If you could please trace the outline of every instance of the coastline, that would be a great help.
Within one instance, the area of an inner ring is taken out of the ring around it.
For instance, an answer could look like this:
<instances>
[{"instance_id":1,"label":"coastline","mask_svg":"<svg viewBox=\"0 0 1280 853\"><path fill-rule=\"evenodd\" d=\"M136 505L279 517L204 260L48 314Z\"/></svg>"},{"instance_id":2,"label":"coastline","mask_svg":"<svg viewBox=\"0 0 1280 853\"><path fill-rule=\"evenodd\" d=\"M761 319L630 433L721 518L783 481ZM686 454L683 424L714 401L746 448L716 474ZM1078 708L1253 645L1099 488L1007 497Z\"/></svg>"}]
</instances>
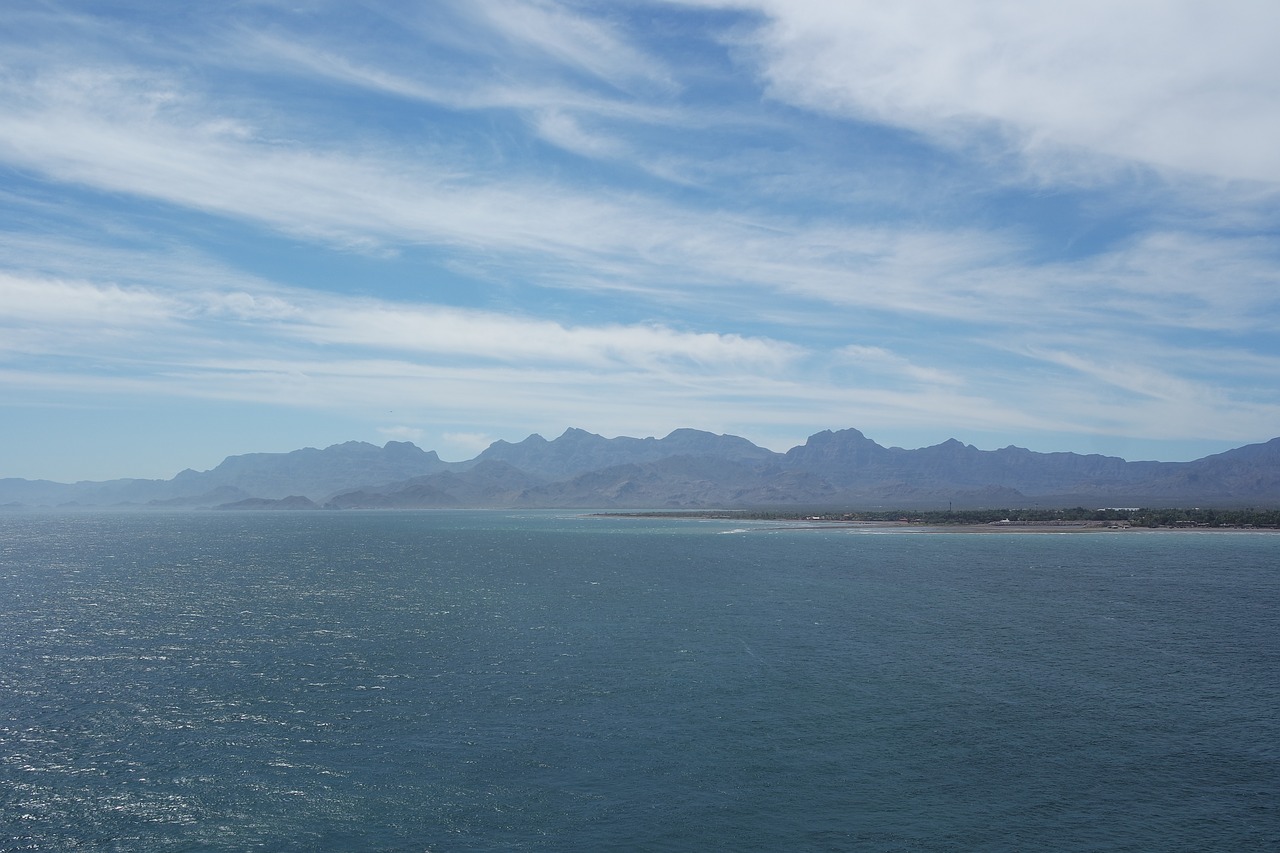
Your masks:
<instances>
[{"instance_id":1,"label":"coastline","mask_svg":"<svg viewBox=\"0 0 1280 853\"><path fill-rule=\"evenodd\" d=\"M1271 527L1191 524L1150 526L1110 520L1038 521L1015 521L935 523L909 520L881 520L805 518L792 519L756 516L750 513L731 514L688 512L599 512L591 515L598 517L738 522L760 525L762 529L785 530L838 530L932 534L952 533L973 535L990 534L1032 535L1158 533L1233 533L1242 534L1259 533L1278 534L1280 529Z\"/></svg>"}]
</instances>

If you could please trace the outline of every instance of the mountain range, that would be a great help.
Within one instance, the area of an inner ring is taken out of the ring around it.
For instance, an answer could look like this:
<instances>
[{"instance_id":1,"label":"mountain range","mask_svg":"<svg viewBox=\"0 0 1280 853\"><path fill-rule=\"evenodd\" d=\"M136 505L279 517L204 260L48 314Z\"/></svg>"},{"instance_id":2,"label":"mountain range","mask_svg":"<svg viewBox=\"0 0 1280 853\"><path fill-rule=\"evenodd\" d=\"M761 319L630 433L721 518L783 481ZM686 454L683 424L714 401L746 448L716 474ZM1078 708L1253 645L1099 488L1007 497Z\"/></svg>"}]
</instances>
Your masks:
<instances>
[{"instance_id":1,"label":"mountain range","mask_svg":"<svg viewBox=\"0 0 1280 853\"><path fill-rule=\"evenodd\" d=\"M785 454L762 448L741 437L680 428L663 438L607 438L572 427L552 441L535 434L517 444L498 440L472 460L451 463L408 442L389 442L383 446L353 441L324 448L231 456L209 471L185 470L169 480L126 479L72 484L0 478L0 506L281 509L440 508L542 508L671 509L816 507L889 508L1076 506L1280 506L1280 437L1189 462L1130 462L1110 456L1036 452L1012 446L989 452L954 440L915 450L881 446L855 429L819 432Z\"/></svg>"}]
</instances>

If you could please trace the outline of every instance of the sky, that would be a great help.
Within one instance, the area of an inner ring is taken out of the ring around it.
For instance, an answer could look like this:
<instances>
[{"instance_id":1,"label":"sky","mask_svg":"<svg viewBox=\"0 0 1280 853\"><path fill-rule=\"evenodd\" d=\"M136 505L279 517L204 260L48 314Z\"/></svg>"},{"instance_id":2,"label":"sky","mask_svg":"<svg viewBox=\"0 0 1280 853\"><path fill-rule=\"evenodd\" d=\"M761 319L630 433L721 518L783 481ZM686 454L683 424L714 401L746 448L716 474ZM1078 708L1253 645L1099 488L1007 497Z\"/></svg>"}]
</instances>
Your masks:
<instances>
[{"instance_id":1,"label":"sky","mask_svg":"<svg viewBox=\"0 0 1280 853\"><path fill-rule=\"evenodd\" d=\"M955 438L987 450L1010 446L1177 462L1280 436L1280 7L1267 0L1077 0L1074 4L948 0L433 0L231 0L220 2L7 0L0 26L0 476L61 480L158 477L216 466L226 455L406 439L449 460L470 459L491 442L580 428L603 435L658 436L686 427L737 435L781 451L822 430L855 427L884 446L921 447Z\"/></svg>"}]
</instances>

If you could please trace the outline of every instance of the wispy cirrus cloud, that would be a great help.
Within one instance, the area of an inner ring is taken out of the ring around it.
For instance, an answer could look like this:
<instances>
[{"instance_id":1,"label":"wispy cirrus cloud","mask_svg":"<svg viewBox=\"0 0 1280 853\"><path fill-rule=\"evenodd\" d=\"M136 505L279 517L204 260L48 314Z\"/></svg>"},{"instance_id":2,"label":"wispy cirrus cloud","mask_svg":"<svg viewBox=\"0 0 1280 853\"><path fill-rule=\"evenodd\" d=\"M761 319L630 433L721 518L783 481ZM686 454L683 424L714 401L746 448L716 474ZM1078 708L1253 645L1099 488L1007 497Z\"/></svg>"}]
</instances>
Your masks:
<instances>
[{"instance_id":1,"label":"wispy cirrus cloud","mask_svg":"<svg viewBox=\"0 0 1280 853\"><path fill-rule=\"evenodd\" d=\"M373 154L340 148L318 149L281 141L233 114L221 113L168 78L97 71L43 77L30 92L7 91L11 119L0 131L0 144L12 160L59 180L263 223L287 233L358 249L418 244L454 252L540 259L539 284L615 288L659 295L673 282L717 292L726 286L745 286L825 303L983 323L999 302L1001 322L1030 321L1057 313L1096 317L1100 304L1171 325L1256 322L1272 299L1271 243L1260 238L1204 239L1152 235L1108 253L1068 264L1034 264L1023 257L1016 232L895 228L761 216L722 218L645 195L589 195L576 187L530 178L492 181L475 165L442 150L427 158L385 149ZM1229 290L1206 289L1202 281L1211 274L1231 279ZM576 146L609 145L569 126L565 132L580 134ZM1183 295L1153 301L1152 292Z\"/></svg>"},{"instance_id":2,"label":"wispy cirrus cloud","mask_svg":"<svg viewBox=\"0 0 1280 853\"><path fill-rule=\"evenodd\" d=\"M531 179L492 180L446 152L427 159L385 149L375 156L339 149L324 150L278 141L233 115L220 114L165 78L101 72L55 75L22 92L6 91L11 118L0 130L0 146L11 160L57 180L263 223L284 232L353 248L423 244L453 252L541 259L536 279L541 285L618 288L661 295L671 286L720 289L745 286L824 303L984 323L998 303L1000 322L1033 322L1060 312L1081 319L1116 310L1168 325L1237 327L1263 321L1274 308L1274 246L1262 237L1201 238L1182 234L1149 234L1109 252L1068 263L1034 263L1025 258L1016 232L895 228L764 216L719 217L643 195L588 195L575 187ZM1230 283L1226 288L1204 287L1214 277Z\"/></svg>"},{"instance_id":3,"label":"wispy cirrus cloud","mask_svg":"<svg viewBox=\"0 0 1280 853\"><path fill-rule=\"evenodd\" d=\"M471 13L501 35L507 46L536 51L568 67L577 69L621 89L629 89L638 85L669 90L677 88L678 84L663 62L641 50L604 17L587 15L572 7L557 3L522 0L483 0L468 7Z\"/></svg>"},{"instance_id":4,"label":"wispy cirrus cloud","mask_svg":"<svg viewBox=\"0 0 1280 853\"><path fill-rule=\"evenodd\" d=\"M460 73L456 68L407 68L398 64L387 65L386 59L361 45L344 41L330 45L313 42L303 35L244 30L226 36L214 56L225 65L323 80L382 95L460 110L509 110L534 113L551 110L588 114L631 122L660 124L677 120L691 121L694 117L678 105L661 100L637 100L610 93L581 88L545 75L522 76L479 72Z\"/></svg>"},{"instance_id":5,"label":"wispy cirrus cloud","mask_svg":"<svg viewBox=\"0 0 1280 853\"><path fill-rule=\"evenodd\" d=\"M882 373L912 382L933 385L952 386L965 384L965 379L960 374L932 367L924 367L913 363L907 357L880 347L855 344L849 344L836 349L833 354L835 358L848 363L853 369L874 373Z\"/></svg>"},{"instance_id":6,"label":"wispy cirrus cloud","mask_svg":"<svg viewBox=\"0 0 1280 853\"><path fill-rule=\"evenodd\" d=\"M608 370L722 368L780 371L805 355L804 349L791 343L732 334L680 331L652 324L634 325L616 324L566 326L546 320L420 303L407 304L357 297L331 296L281 289L266 293L242 291L147 290L0 273L0 324L39 324L49 340L71 352L91 346L104 354L103 342L68 333L91 324L101 335L128 329L171 335L167 355L179 361L203 338L210 349L224 339L258 340L273 347L293 340L308 345L404 353L422 357L543 365L569 364L599 372Z\"/></svg>"}]
</instances>

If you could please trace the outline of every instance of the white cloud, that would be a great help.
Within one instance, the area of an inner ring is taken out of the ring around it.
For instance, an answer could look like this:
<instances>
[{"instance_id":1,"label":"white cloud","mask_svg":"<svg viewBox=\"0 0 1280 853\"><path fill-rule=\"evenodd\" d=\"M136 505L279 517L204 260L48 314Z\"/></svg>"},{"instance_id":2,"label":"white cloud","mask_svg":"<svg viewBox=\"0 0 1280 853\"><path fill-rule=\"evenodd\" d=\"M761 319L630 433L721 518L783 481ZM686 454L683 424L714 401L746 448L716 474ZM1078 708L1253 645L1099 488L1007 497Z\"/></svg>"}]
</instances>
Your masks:
<instances>
[{"instance_id":1,"label":"white cloud","mask_svg":"<svg viewBox=\"0 0 1280 853\"><path fill-rule=\"evenodd\" d=\"M828 381L821 357L774 375L727 365L715 370L647 369L579 363L550 367L474 360L387 358L327 353L319 357L309 345L288 346L278 339L236 342L236 355L220 351L197 330L170 338L164 351L141 356L130 348L115 351L94 345L93 357L35 367L0 368L0 383L11 401L72 397L83 402L93 399L192 399L382 417L391 409L404 422L477 424L485 434L553 434L570 424L606 434L663 434L675 426L708 425L755 438L744 425L773 426L799 438L818 427L855 425L881 439L905 428L1009 432L1141 435L1150 439L1205 438L1248 441L1273 432L1280 410L1268 395L1256 400L1215 386L1212 378L1196 380L1151 366L1149 353L1135 349L1128 361L1112 361L1106 352L1089 359L1074 351L1023 351L1045 367L1031 370L1018 358L998 359L965 374L965 383L838 384ZM462 457L477 449L449 441ZM128 373L112 368L127 359ZM854 354L878 356L873 347Z\"/></svg>"},{"instance_id":2,"label":"white cloud","mask_svg":"<svg viewBox=\"0 0 1280 853\"><path fill-rule=\"evenodd\" d=\"M441 70L435 76L421 69L413 73L383 67L375 56L359 58L347 55L358 48L352 45L325 48L271 34L243 33L235 48L226 52L224 62L240 67L260 67L327 80L377 93L461 111L510 110L521 114L542 141L571 153L594 159L626 160L666 180L682 180L666 163L648 163L646 154L627 144L620 134L606 132L593 126L616 121L629 125L684 125L698 120L691 114L670 104L586 91L545 78L545 74L519 75L519 80L476 74L453 77L454 72Z\"/></svg>"},{"instance_id":3,"label":"white cloud","mask_svg":"<svg viewBox=\"0 0 1280 853\"><path fill-rule=\"evenodd\" d=\"M935 287L928 274L945 264L982 263L1000 244L979 233L896 233L886 229L760 221L716 216L637 195L589 193L541 181L470 176L462 163L383 150L377 156L315 150L241 133L225 134L222 119L188 107L188 97L173 98L167 82L98 73L87 90L76 73L43 80L34 103L8 92L13 109L0 128L0 153L13 163L58 180L221 214L344 246L370 243L445 245L455 252L537 260L544 283L621 282L634 289L698 286L719 289L746 283L841 304L869 304L903 310L942 310L948 303L943 294L921 292ZM156 101L185 105L155 108Z\"/></svg>"},{"instance_id":4,"label":"white cloud","mask_svg":"<svg viewBox=\"0 0 1280 853\"><path fill-rule=\"evenodd\" d=\"M470 432L444 432L441 437L451 450L460 451L467 456L474 456L486 449L495 439L486 433Z\"/></svg>"},{"instance_id":5,"label":"white cloud","mask_svg":"<svg viewBox=\"0 0 1280 853\"><path fill-rule=\"evenodd\" d=\"M1132 395L1169 403L1184 403L1193 399L1218 409L1226 401L1220 393L1199 383L1182 378L1148 364L1126 359L1113 359L1103 360L1080 353L1030 347L1026 352L1030 356L1068 368L1090 380L1106 384Z\"/></svg>"},{"instance_id":6,"label":"white cloud","mask_svg":"<svg viewBox=\"0 0 1280 853\"><path fill-rule=\"evenodd\" d=\"M390 242L446 245L578 257L641 249L656 242L677 239L684 215L654 202L587 194L541 180L476 176L466 163L443 151L328 151L274 139L263 130L249 134L241 123L194 108L185 97L173 98L168 80L109 73L66 73L43 78L31 85L38 95L0 89L0 104L10 108L0 131L0 156L13 165L37 171L54 180L138 196L260 223L291 233L345 245ZM227 133L229 123L240 129Z\"/></svg>"},{"instance_id":7,"label":"white cloud","mask_svg":"<svg viewBox=\"0 0 1280 853\"><path fill-rule=\"evenodd\" d=\"M1068 4L1032 4L1007 0L980 3L922 0L892 3L858 0L835 4L822 0L713 0L697 4L758 10L768 20L742 42L752 48L773 97L814 109L908 128L951 143L968 143L997 134L1030 158L1037 170L1061 176L1080 166L1067 149L1076 148L1149 165L1227 178L1280 183L1280 54L1274 48L1274 34L1280 30L1280 5L1249 0L1140 0L1124 3L1090 0Z\"/></svg>"},{"instance_id":8,"label":"white cloud","mask_svg":"<svg viewBox=\"0 0 1280 853\"><path fill-rule=\"evenodd\" d=\"M741 364L772 371L782 368L802 355L802 350L791 344L730 334L680 332L659 326L616 325L567 327L553 322L441 307L345 302L314 308L302 322L283 327L283 331L320 343L352 344L367 347L514 362L571 363L596 366L669 364L676 361L699 365Z\"/></svg>"},{"instance_id":9,"label":"white cloud","mask_svg":"<svg viewBox=\"0 0 1280 853\"><path fill-rule=\"evenodd\" d=\"M963 377L950 371L920 365L903 356L880 347L852 344L837 348L832 354L835 360L846 362L854 368L869 374L886 374L929 385L963 385L965 381Z\"/></svg>"},{"instance_id":10,"label":"white cloud","mask_svg":"<svg viewBox=\"0 0 1280 853\"><path fill-rule=\"evenodd\" d=\"M13 274L0 270L0 322L27 325L52 323L61 326L74 327L80 335L97 328L145 328L172 321L177 307L173 301L155 293L136 288L123 288L114 284L100 285L88 282Z\"/></svg>"},{"instance_id":11,"label":"white cloud","mask_svg":"<svg viewBox=\"0 0 1280 853\"><path fill-rule=\"evenodd\" d=\"M571 115L560 111L544 111L536 117L535 126L539 136L548 142L569 151L593 158L616 158L626 153L627 147L617 139L606 135L587 131L581 126L580 122Z\"/></svg>"},{"instance_id":12,"label":"white cloud","mask_svg":"<svg viewBox=\"0 0 1280 853\"><path fill-rule=\"evenodd\" d=\"M253 71L268 71L327 81L416 102L467 111L508 109L527 114L564 113L596 116L630 122L659 124L697 122L697 116L666 100L638 99L620 94L585 90L554 78L545 68L536 68L519 75L492 73L492 69L463 72L454 67L395 63L359 44L347 41L332 45L319 45L295 35L249 31L240 33L214 56L228 66Z\"/></svg>"},{"instance_id":13,"label":"white cloud","mask_svg":"<svg viewBox=\"0 0 1280 853\"><path fill-rule=\"evenodd\" d=\"M378 427L377 432L384 437L389 439L398 441L421 442L425 435L425 431L421 428L403 425L397 425L395 426Z\"/></svg>"},{"instance_id":14,"label":"white cloud","mask_svg":"<svg viewBox=\"0 0 1280 853\"><path fill-rule=\"evenodd\" d=\"M485 0L474 4L474 10L496 31L503 35L509 46L535 50L620 88L628 88L638 84L657 85L668 89L676 86L671 76L659 61L636 48L623 34L604 20L576 14L564 4L523 0Z\"/></svg>"},{"instance_id":15,"label":"white cloud","mask_svg":"<svg viewBox=\"0 0 1280 853\"><path fill-rule=\"evenodd\" d=\"M0 271L0 323L22 330L21 346L27 350L67 356L91 354L98 362L123 364L164 377L183 373L204 363L225 363L220 354L231 340L241 352L275 353L323 347L343 359L354 353L379 353L452 365L504 364L585 372L591 377L651 375L657 381L679 381L679 377L742 371L765 375L780 372L807 355L805 349L784 341L713 332L681 331L653 324L566 325L543 319L422 303L394 302L276 287L261 291L244 287L217 289L153 285L122 288L116 285L15 275ZM179 282L195 278L178 263L171 268ZM262 377L280 376L277 370L250 369ZM287 374L281 381L301 380L306 378Z\"/></svg>"}]
</instances>

